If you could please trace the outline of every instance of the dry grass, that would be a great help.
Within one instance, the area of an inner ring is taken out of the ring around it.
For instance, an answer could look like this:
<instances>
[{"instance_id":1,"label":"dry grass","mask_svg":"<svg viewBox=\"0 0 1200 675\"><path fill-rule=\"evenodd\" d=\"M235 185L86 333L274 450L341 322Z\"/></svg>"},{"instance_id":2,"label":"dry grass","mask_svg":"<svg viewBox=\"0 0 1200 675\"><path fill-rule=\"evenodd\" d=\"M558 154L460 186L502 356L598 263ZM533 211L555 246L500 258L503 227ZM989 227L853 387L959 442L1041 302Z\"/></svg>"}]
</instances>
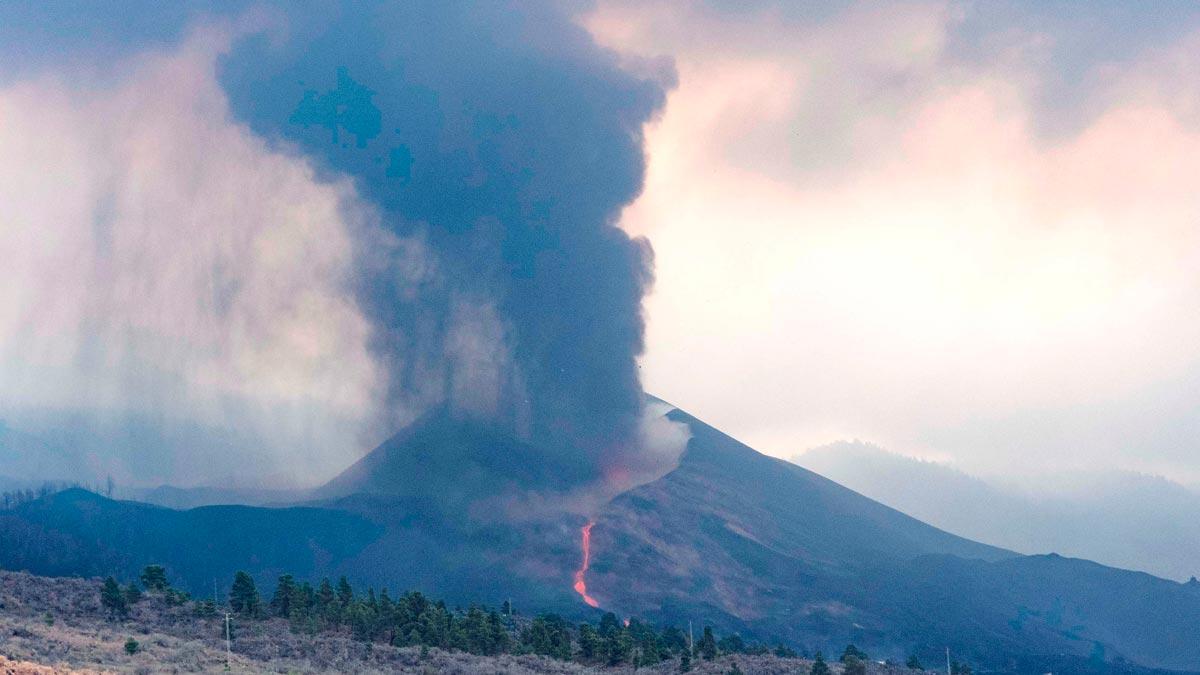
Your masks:
<instances>
[{"instance_id":1,"label":"dry grass","mask_svg":"<svg viewBox=\"0 0 1200 675\"><path fill-rule=\"evenodd\" d=\"M64 673L188 673L224 671L226 657L221 620L195 618L189 605L173 607L151 595L133 607L129 619L116 622L105 615L99 604L100 579L49 578L0 571L0 675L43 675ZM581 673L630 673L633 668L597 668L528 655L476 656L464 653L394 647L356 642L345 633L293 634L283 620L249 621L237 626L229 670L236 673L441 673L473 675L501 673L551 675ZM696 658L692 672L702 675L725 674L735 661L746 674L808 673L809 661L762 656L735 655L708 662ZM678 660L638 670L643 673L678 673ZM872 663L870 675L910 675L910 671L893 670ZM132 655L125 653L124 644L130 636L139 642L140 650Z\"/></svg>"}]
</instances>

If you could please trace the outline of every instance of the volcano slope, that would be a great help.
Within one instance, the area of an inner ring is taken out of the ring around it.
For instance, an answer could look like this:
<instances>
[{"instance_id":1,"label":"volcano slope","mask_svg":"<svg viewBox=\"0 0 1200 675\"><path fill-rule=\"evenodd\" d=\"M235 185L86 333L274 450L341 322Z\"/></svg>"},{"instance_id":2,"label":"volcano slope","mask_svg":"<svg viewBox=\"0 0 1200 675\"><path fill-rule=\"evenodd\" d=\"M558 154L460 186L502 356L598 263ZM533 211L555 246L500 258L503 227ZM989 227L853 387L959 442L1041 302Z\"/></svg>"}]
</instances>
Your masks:
<instances>
[{"instance_id":1,"label":"volcano slope","mask_svg":"<svg viewBox=\"0 0 1200 675\"><path fill-rule=\"evenodd\" d=\"M0 566L40 573L134 575L140 565L157 561L197 592L211 588L211 577L229 578L233 565L251 572L267 587L281 570L309 577L346 574L354 583L422 590L459 603L514 601L524 611L554 611L578 618L604 609L672 624L713 625L758 640L780 640L797 647L833 651L852 641L878 657L944 657L945 646L976 665L1026 672L1128 670L1127 664L1200 671L1200 591L1191 586L1057 556L1023 556L944 533L794 465L762 455L677 409L670 418L691 428L691 439L678 467L659 479L625 493L592 512L590 565L582 581L601 609L590 608L573 588L581 561L581 528L589 521L568 498L577 478L545 452L498 429L437 411L385 443L309 498L306 508L207 507L183 511L109 500L74 490L0 512Z\"/></svg>"},{"instance_id":2,"label":"volcano slope","mask_svg":"<svg viewBox=\"0 0 1200 675\"><path fill-rule=\"evenodd\" d=\"M1105 668L1128 661L1149 666L1187 670L1200 670L1200 585L1179 583L1055 555L1023 556L956 537L915 520L797 466L761 454L677 409L669 416L691 428L692 438L678 468L663 478L619 496L594 517L588 590L602 605L664 622L687 619L826 650L852 642L881 655L917 654L930 660L948 648L990 668L1044 671L1050 664Z\"/></svg>"}]
</instances>

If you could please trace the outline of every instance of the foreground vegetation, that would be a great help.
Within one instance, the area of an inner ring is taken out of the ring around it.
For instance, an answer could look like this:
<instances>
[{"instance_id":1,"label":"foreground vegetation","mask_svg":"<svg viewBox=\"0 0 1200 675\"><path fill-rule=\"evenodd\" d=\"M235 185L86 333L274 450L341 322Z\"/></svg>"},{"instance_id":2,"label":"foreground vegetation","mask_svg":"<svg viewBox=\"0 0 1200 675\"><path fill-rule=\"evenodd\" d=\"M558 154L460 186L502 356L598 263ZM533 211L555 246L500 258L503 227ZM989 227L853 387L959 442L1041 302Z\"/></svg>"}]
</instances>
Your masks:
<instances>
[{"instance_id":1,"label":"foreground vegetation","mask_svg":"<svg viewBox=\"0 0 1200 675\"><path fill-rule=\"evenodd\" d=\"M475 655L530 654L589 665L647 667L678 659L682 671L690 670L693 659L713 660L722 655L771 655L792 660L799 656L786 646L749 645L736 634L718 639L711 627L704 626L699 637L685 634L678 626L660 629L634 618L621 621L609 611L595 624L585 622L575 626L554 613L523 617L506 600L498 610L477 606L453 609L418 592L407 592L393 600L387 589L357 593L344 576L335 584L324 578L316 585L298 581L291 575L280 576L268 602L260 594L252 577L243 571L235 575L224 605L218 607L217 598L194 600L171 587L163 567L151 564L141 573L141 587L134 581L123 587L112 576L105 580L100 591L101 604L115 619L127 615L130 605L140 602L144 592L157 594L170 604L189 605L197 617L214 617L228 609L231 636L235 625L275 618L287 620L291 631L298 634L347 633L357 642L464 652ZM854 671L856 661L867 661L866 655L850 645L844 657Z\"/></svg>"},{"instance_id":2,"label":"foreground vegetation","mask_svg":"<svg viewBox=\"0 0 1200 675\"><path fill-rule=\"evenodd\" d=\"M4 672L210 672L224 669L227 657L234 672L374 673L397 672L497 673L676 672L689 667L695 673L853 673L860 668L871 675L911 673L907 668L877 664L851 656L846 663L817 661L742 643L736 638L699 630L689 651L684 631L654 629L633 619L626 625L610 614L594 624L571 625L554 616L527 616L510 607L453 609L414 592L393 599L383 592L356 593L348 584L318 583L314 586L284 578L272 594L260 596L249 576L239 575L219 605L210 598L195 599L171 588L153 567L140 579L128 582L38 577L22 573L0 572L0 659L7 659ZM226 651L226 613L230 614L228 658Z\"/></svg>"}]
</instances>

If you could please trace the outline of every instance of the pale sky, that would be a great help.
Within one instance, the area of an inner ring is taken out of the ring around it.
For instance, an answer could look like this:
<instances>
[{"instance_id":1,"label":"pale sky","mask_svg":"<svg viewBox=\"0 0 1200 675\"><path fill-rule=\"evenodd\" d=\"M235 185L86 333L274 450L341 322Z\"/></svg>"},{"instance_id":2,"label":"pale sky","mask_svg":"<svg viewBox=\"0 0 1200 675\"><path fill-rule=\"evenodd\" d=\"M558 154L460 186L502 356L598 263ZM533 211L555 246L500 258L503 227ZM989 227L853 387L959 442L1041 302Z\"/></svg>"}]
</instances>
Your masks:
<instances>
[{"instance_id":1,"label":"pale sky","mask_svg":"<svg viewBox=\"0 0 1200 675\"><path fill-rule=\"evenodd\" d=\"M1013 3L863 3L819 11L790 4L603 2L585 20L598 39L627 55L633 68L652 69L673 58L680 82L648 135L649 174L644 195L624 214L623 227L647 236L656 248L657 285L648 302L648 351L642 362L645 387L768 453L786 457L837 439L862 438L902 453L945 460L984 473L1116 467L1164 474L1187 482L1200 479L1196 406L1200 401L1200 190L1200 21L1185 5L1149 3L1139 12L1100 3L1034 6Z\"/></svg>"}]
</instances>

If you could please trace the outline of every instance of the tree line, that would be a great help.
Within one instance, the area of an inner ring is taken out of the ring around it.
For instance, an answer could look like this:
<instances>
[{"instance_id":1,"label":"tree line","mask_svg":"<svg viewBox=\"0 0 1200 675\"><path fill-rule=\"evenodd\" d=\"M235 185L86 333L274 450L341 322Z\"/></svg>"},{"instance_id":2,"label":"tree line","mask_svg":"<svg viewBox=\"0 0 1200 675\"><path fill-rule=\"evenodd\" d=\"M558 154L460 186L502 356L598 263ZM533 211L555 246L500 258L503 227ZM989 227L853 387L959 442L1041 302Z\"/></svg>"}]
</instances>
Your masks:
<instances>
[{"instance_id":1,"label":"tree line","mask_svg":"<svg viewBox=\"0 0 1200 675\"><path fill-rule=\"evenodd\" d=\"M634 618L622 621L610 611L593 623L574 624L553 612L521 617L507 600L497 610L477 605L454 609L415 590L393 598L387 589L357 592L344 576L335 583L326 578L314 585L288 574L280 576L268 600L261 595L252 576L238 570L227 594L227 610L241 621L284 619L294 632L314 635L329 631L346 631L356 640L402 647L434 648L488 656L503 654L533 654L590 665L642 667L677 660L680 672L689 672L695 659L712 660L728 654L773 654L782 658L799 658L790 647L746 642L736 633L718 637L711 626L704 626L697 637L675 626L657 627ZM138 579L122 586L111 576L105 579L100 590L101 606L115 618L127 618L131 606L141 601L145 593L155 594L171 605L191 604L196 617L218 617L216 599L194 599L171 586L162 565L148 565ZM869 655L849 644L840 658L847 675L865 675ZM816 652L809 675L830 675L830 669L821 652ZM970 675L970 668L956 663L955 675ZM907 667L918 671L922 664L910 657Z\"/></svg>"}]
</instances>

